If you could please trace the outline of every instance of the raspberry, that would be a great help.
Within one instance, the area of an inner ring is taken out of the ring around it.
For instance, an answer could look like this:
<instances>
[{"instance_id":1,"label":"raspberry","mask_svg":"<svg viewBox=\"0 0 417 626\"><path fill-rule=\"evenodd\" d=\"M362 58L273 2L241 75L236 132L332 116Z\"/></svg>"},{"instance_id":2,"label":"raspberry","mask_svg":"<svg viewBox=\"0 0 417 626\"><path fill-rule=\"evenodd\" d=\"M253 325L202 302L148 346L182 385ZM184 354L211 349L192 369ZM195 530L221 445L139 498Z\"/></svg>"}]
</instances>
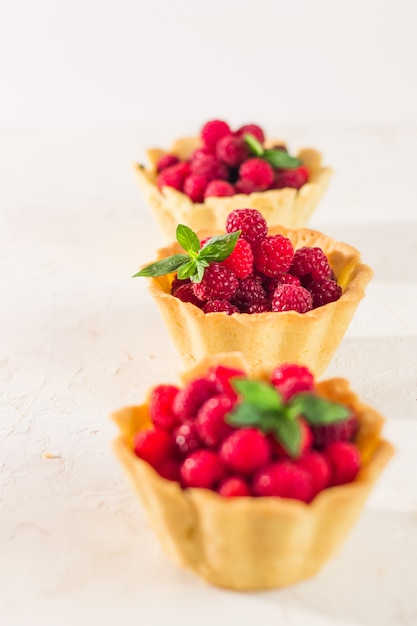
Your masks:
<instances>
[{"instance_id":1,"label":"raspberry","mask_svg":"<svg viewBox=\"0 0 417 626\"><path fill-rule=\"evenodd\" d=\"M306 167L302 166L294 169L288 170L275 170L275 178L271 188L277 189L286 188L286 187L299 189L301 187L309 180L309 173Z\"/></svg>"},{"instance_id":2,"label":"raspberry","mask_svg":"<svg viewBox=\"0 0 417 626\"><path fill-rule=\"evenodd\" d=\"M358 450L354 444L344 441L342 442L336 442L332 443L325 449L323 453L330 464L331 468L331 485L339 485L351 482L354 480L360 469L360 455Z\"/></svg>"},{"instance_id":3,"label":"raspberry","mask_svg":"<svg viewBox=\"0 0 417 626\"><path fill-rule=\"evenodd\" d=\"M354 438L357 432L359 424L356 415L352 413L347 419L327 424L316 425L312 425L312 430L314 438L314 443L317 448L323 448L334 442L345 441L352 441Z\"/></svg>"},{"instance_id":4,"label":"raspberry","mask_svg":"<svg viewBox=\"0 0 417 626\"><path fill-rule=\"evenodd\" d=\"M255 428L242 428L237 430L227 437L220 446L219 452L220 460L231 469L243 475L247 476L252 474L270 461L271 455L271 447L265 435Z\"/></svg>"},{"instance_id":5,"label":"raspberry","mask_svg":"<svg viewBox=\"0 0 417 626\"><path fill-rule=\"evenodd\" d=\"M197 174L206 178L208 182L217 179L228 179L228 170L226 165L218 161L214 154L207 154L200 150L195 152L191 160L191 164L190 166L192 174Z\"/></svg>"},{"instance_id":6,"label":"raspberry","mask_svg":"<svg viewBox=\"0 0 417 626\"><path fill-rule=\"evenodd\" d=\"M264 279L264 287L268 298L272 298L274 292L277 286L281 284L291 284L300 286L301 284L300 280L295 276L289 273L279 272L275 277L269 278Z\"/></svg>"},{"instance_id":7,"label":"raspberry","mask_svg":"<svg viewBox=\"0 0 417 626\"><path fill-rule=\"evenodd\" d=\"M272 384L275 386L282 396L284 402L288 402L294 394L301 392L313 392L314 388L314 379L313 375L307 367L294 364L287 364L285 363L275 368L272 373L271 380Z\"/></svg>"},{"instance_id":8,"label":"raspberry","mask_svg":"<svg viewBox=\"0 0 417 626\"><path fill-rule=\"evenodd\" d=\"M203 277L200 283L193 283L193 289L195 296L204 302L210 300L228 300L232 297L239 285L239 281L233 272L229 269L217 263L213 263L205 269Z\"/></svg>"},{"instance_id":9,"label":"raspberry","mask_svg":"<svg viewBox=\"0 0 417 626\"><path fill-rule=\"evenodd\" d=\"M194 418L202 404L208 399L217 393L216 386L212 381L209 381L205 378L196 378L188 383L183 389L180 389L173 401L173 410L174 414L181 419Z\"/></svg>"},{"instance_id":10,"label":"raspberry","mask_svg":"<svg viewBox=\"0 0 417 626\"><path fill-rule=\"evenodd\" d=\"M160 475L164 478L168 480L175 481L179 482L180 478L180 463L174 459L166 459L158 466L157 470Z\"/></svg>"},{"instance_id":11,"label":"raspberry","mask_svg":"<svg viewBox=\"0 0 417 626\"><path fill-rule=\"evenodd\" d=\"M261 272L268 277L273 277L289 270L294 256L294 249L290 240L279 234L278 235L266 236L254 250L254 264L257 270Z\"/></svg>"},{"instance_id":12,"label":"raspberry","mask_svg":"<svg viewBox=\"0 0 417 626\"><path fill-rule=\"evenodd\" d=\"M301 431L301 439L300 443L299 450L297 457L300 457L308 451L312 447L313 441L313 435L311 429L309 425L304 419L300 418L299 423ZM291 456L287 451L275 437L274 435L270 435L269 438L274 455L280 457L284 457L288 458Z\"/></svg>"},{"instance_id":13,"label":"raspberry","mask_svg":"<svg viewBox=\"0 0 417 626\"><path fill-rule=\"evenodd\" d=\"M180 455L187 455L201 447L201 442L199 438L195 420L186 420L173 431L174 450Z\"/></svg>"},{"instance_id":14,"label":"raspberry","mask_svg":"<svg viewBox=\"0 0 417 626\"><path fill-rule=\"evenodd\" d=\"M260 283L252 277L248 277L241 280L232 300L233 304L239 307L241 312L248 312L249 308L254 305L263 305L267 304L267 300L265 291Z\"/></svg>"},{"instance_id":15,"label":"raspberry","mask_svg":"<svg viewBox=\"0 0 417 626\"><path fill-rule=\"evenodd\" d=\"M253 263L254 259L252 249L249 243L243 238L239 237L231 254L221 262L221 265L226 267L233 271L236 276L240 279L248 277L253 272Z\"/></svg>"},{"instance_id":16,"label":"raspberry","mask_svg":"<svg viewBox=\"0 0 417 626\"><path fill-rule=\"evenodd\" d=\"M231 135L232 132L229 126L225 121L216 119L207 122L202 128L200 132L200 136L203 142L204 146L210 149L214 149L218 141L227 135Z\"/></svg>"},{"instance_id":17,"label":"raspberry","mask_svg":"<svg viewBox=\"0 0 417 626\"><path fill-rule=\"evenodd\" d=\"M326 279L311 281L308 285L308 289L312 295L313 303L313 309L338 300L342 294L342 288L335 281Z\"/></svg>"},{"instance_id":18,"label":"raspberry","mask_svg":"<svg viewBox=\"0 0 417 626\"><path fill-rule=\"evenodd\" d=\"M198 203L203 202L204 198L204 194L208 183L207 177L197 174L192 174L185 179L183 187L183 191L193 202Z\"/></svg>"},{"instance_id":19,"label":"raspberry","mask_svg":"<svg viewBox=\"0 0 417 626\"><path fill-rule=\"evenodd\" d=\"M247 159L243 162L239 169L239 175L241 179L250 180L255 186L257 191L263 191L267 189L272 185L274 178L274 171L270 164L264 160L256 157Z\"/></svg>"},{"instance_id":20,"label":"raspberry","mask_svg":"<svg viewBox=\"0 0 417 626\"><path fill-rule=\"evenodd\" d=\"M179 286L173 293L174 296L184 302L188 302L193 304L198 307L201 307L202 303L194 294L193 287L191 283L190 283Z\"/></svg>"},{"instance_id":21,"label":"raspberry","mask_svg":"<svg viewBox=\"0 0 417 626\"><path fill-rule=\"evenodd\" d=\"M251 180L247 179L238 179L235 184L235 191L237 194L241 194L248 195L253 193L257 191L259 191L256 186Z\"/></svg>"},{"instance_id":22,"label":"raspberry","mask_svg":"<svg viewBox=\"0 0 417 626\"><path fill-rule=\"evenodd\" d=\"M272 311L280 312L281 311L296 311L299 313L304 313L312 309L312 298L310 292L302 286L290 285L278 285L272 297Z\"/></svg>"},{"instance_id":23,"label":"raspberry","mask_svg":"<svg viewBox=\"0 0 417 626\"><path fill-rule=\"evenodd\" d=\"M219 393L224 393L230 396L234 399L236 399L237 395L231 385L231 379L237 377L241 378L246 376L244 371L236 368L229 367L222 365L217 365L208 369L206 373L206 378L210 381L214 382Z\"/></svg>"},{"instance_id":24,"label":"raspberry","mask_svg":"<svg viewBox=\"0 0 417 626\"><path fill-rule=\"evenodd\" d=\"M219 161L223 162L230 167L237 167L249 156L249 149L242 137L227 135L218 141L216 148L216 155Z\"/></svg>"},{"instance_id":25,"label":"raspberry","mask_svg":"<svg viewBox=\"0 0 417 626\"><path fill-rule=\"evenodd\" d=\"M246 134L251 134L262 144L264 143L265 139L264 131L257 125L253 124L246 124L241 127L234 133L238 136L243 136Z\"/></svg>"},{"instance_id":26,"label":"raspberry","mask_svg":"<svg viewBox=\"0 0 417 626\"><path fill-rule=\"evenodd\" d=\"M255 496L265 497L266 496L275 496L300 500L307 503L310 502L313 496L313 485L311 476L303 469L290 461L278 461L262 469L254 476L252 484L252 489Z\"/></svg>"},{"instance_id":27,"label":"raspberry","mask_svg":"<svg viewBox=\"0 0 417 626\"><path fill-rule=\"evenodd\" d=\"M203 488L213 488L225 474L225 470L223 465L220 460L218 455L213 451L201 449L190 454L185 460L181 466L180 473L183 484L188 487Z\"/></svg>"},{"instance_id":28,"label":"raspberry","mask_svg":"<svg viewBox=\"0 0 417 626\"><path fill-rule=\"evenodd\" d=\"M264 239L267 234L267 222L258 210L247 208L233 210L228 216L226 220L226 232L230 233L241 230L241 237L247 241L252 245L258 244Z\"/></svg>"},{"instance_id":29,"label":"raspberry","mask_svg":"<svg viewBox=\"0 0 417 626\"><path fill-rule=\"evenodd\" d=\"M296 276L309 282L312 280L320 280L328 278L332 270L325 254L321 248L317 247L302 247L295 252L290 272Z\"/></svg>"},{"instance_id":30,"label":"raspberry","mask_svg":"<svg viewBox=\"0 0 417 626\"><path fill-rule=\"evenodd\" d=\"M230 396L224 394L208 399L201 407L198 412L196 420L197 431L202 442L208 446L218 446L233 430L231 426L225 422L225 415L230 412L234 404L234 402Z\"/></svg>"},{"instance_id":31,"label":"raspberry","mask_svg":"<svg viewBox=\"0 0 417 626\"><path fill-rule=\"evenodd\" d=\"M246 481L242 478L238 476L229 476L222 481L219 485L217 490L219 494L224 497L240 497L251 496L250 488Z\"/></svg>"},{"instance_id":32,"label":"raspberry","mask_svg":"<svg viewBox=\"0 0 417 626\"><path fill-rule=\"evenodd\" d=\"M249 306L248 310L246 312L249 314L254 314L259 313L270 312L271 310L270 304L267 302L263 303L255 303Z\"/></svg>"},{"instance_id":33,"label":"raspberry","mask_svg":"<svg viewBox=\"0 0 417 626\"><path fill-rule=\"evenodd\" d=\"M313 497L329 485L331 477L331 468L329 463L323 454L311 450L295 462L298 467L306 471L311 476L314 496Z\"/></svg>"},{"instance_id":34,"label":"raspberry","mask_svg":"<svg viewBox=\"0 0 417 626\"><path fill-rule=\"evenodd\" d=\"M210 197L222 197L233 196L236 192L234 186L228 182L224 180L220 180L214 179L209 182L206 188L204 195L205 198Z\"/></svg>"},{"instance_id":35,"label":"raspberry","mask_svg":"<svg viewBox=\"0 0 417 626\"><path fill-rule=\"evenodd\" d=\"M160 190L165 186L173 187L179 191L182 191L185 178L189 175L190 171L190 164L187 162L180 162L176 164L166 168L159 173L157 177L157 185Z\"/></svg>"},{"instance_id":36,"label":"raspberry","mask_svg":"<svg viewBox=\"0 0 417 626\"><path fill-rule=\"evenodd\" d=\"M190 282L191 282L189 278L185 279L179 279L176 274L171 285L171 294L174 295L176 290L177 289L181 286L186 284L190 284Z\"/></svg>"},{"instance_id":37,"label":"raspberry","mask_svg":"<svg viewBox=\"0 0 417 626\"><path fill-rule=\"evenodd\" d=\"M149 402L149 414L154 427L169 431L171 431L179 421L172 411L172 404L179 390L175 385L166 385L162 384L153 388L150 395Z\"/></svg>"},{"instance_id":38,"label":"raspberry","mask_svg":"<svg viewBox=\"0 0 417 626\"><path fill-rule=\"evenodd\" d=\"M167 431L155 428L152 428L147 430L142 430L134 435L134 451L137 456L147 462L155 468L171 454L172 450L172 443L171 436Z\"/></svg>"},{"instance_id":39,"label":"raspberry","mask_svg":"<svg viewBox=\"0 0 417 626\"><path fill-rule=\"evenodd\" d=\"M222 300L216 299L214 300L210 300L203 305L202 309L205 314L209 313L218 312L224 312L228 314L226 315L231 315L235 313L239 313L240 312L238 308L230 303L230 301L226 300Z\"/></svg>"},{"instance_id":40,"label":"raspberry","mask_svg":"<svg viewBox=\"0 0 417 626\"><path fill-rule=\"evenodd\" d=\"M167 154L162 155L158 160L156 166L157 172L159 173L163 170L173 165L175 165L180 162L180 159L175 155L167 153Z\"/></svg>"}]
</instances>

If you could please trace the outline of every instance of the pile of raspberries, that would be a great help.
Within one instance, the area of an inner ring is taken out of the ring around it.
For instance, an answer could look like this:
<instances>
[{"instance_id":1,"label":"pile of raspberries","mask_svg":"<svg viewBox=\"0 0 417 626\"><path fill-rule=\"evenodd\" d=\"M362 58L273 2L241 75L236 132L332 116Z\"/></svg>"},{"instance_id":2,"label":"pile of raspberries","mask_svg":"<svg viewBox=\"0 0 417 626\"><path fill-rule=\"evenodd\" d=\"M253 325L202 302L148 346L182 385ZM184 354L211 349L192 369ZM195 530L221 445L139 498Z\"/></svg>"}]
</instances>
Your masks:
<instances>
[{"instance_id":1,"label":"pile of raspberries","mask_svg":"<svg viewBox=\"0 0 417 626\"><path fill-rule=\"evenodd\" d=\"M182 488L190 487L211 489L224 497L252 496L259 497L277 496L311 502L319 492L330 486L346 484L354 480L360 468L360 454L354 442L359 422L354 412L350 411L346 420L312 427L300 415L302 438L298 458L291 458L272 434L253 427L235 427L228 424L227 417L239 400L231 384L233 378L246 376L242 370L219 365L208 369L204 375L189 382L182 388L164 383L153 388L149 401L149 414L152 426L135 434L133 447L136 455L148 463L165 479L179 482ZM271 382L287 403L299 392L314 392L313 376L307 368L293 364L283 364L273 370Z\"/></svg>"},{"instance_id":2,"label":"pile of raspberries","mask_svg":"<svg viewBox=\"0 0 417 626\"><path fill-rule=\"evenodd\" d=\"M168 153L163 155L157 163L157 184L159 189L168 186L184 193L195 203L200 203L210 196L232 196L236 194L249 194L266 190L290 187L298 189L308 181L309 173L306 167L302 165L293 169L275 169L265 160L252 154L244 138L249 133L263 146L265 139L264 131L256 124L247 124L233 132L228 124L221 120L213 120L206 123L200 131L201 146L193 152L189 160L182 161L175 155ZM286 151L286 146L280 145L273 148Z\"/></svg>"},{"instance_id":3,"label":"pile of raspberries","mask_svg":"<svg viewBox=\"0 0 417 626\"><path fill-rule=\"evenodd\" d=\"M211 263L204 271L203 279L199 283L174 277L171 288L171 294L183 301L191 303L200 308L204 313L224 312L230 315L237 313L255 313L289 311L304 313L339 299L342 294L342 288L338 284L334 273L324 252L318 247L303 247L295 251L290 239L282 235L268 235L267 223L258 210L243 208L236 209L229 214L226 221L226 232L231 233L240 230L241 232L233 251L224 261ZM201 245L205 244L206 239L201 241Z\"/></svg>"}]
</instances>

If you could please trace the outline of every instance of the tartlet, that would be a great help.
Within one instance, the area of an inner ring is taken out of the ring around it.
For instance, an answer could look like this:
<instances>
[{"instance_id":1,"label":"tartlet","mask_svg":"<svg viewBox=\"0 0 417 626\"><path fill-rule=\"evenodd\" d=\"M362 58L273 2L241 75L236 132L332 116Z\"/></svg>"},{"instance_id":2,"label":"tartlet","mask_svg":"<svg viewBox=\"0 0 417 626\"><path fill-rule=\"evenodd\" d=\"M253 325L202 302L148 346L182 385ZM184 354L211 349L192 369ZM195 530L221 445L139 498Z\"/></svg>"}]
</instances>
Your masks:
<instances>
[{"instance_id":1,"label":"tartlet","mask_svg":"<svg viewBox=\"0 0 417 626\"><path fill-rule=\"evenodd\" d=\"M358 250L347 244L339 242L317 231L308 229L290 229L276 225L268 230L268 235L282 234L290 239L295 249L303 247L320 247L326 255L343 291L340 299L302 314L295 311L257 313L253 314L237 313L230 315L223 313L205 313L191 303L182 301L171 294L171 286L174 274L149 278L149 290L159 309L173 343L182 358L185 367L191 367L207 355L222 352L242 352L250 372L255 373L259 369L272 368L277 363L286 361L305 364L317 377L323 373L344 335L359 303L365 294L365 289L373 274L371 268L361 262L361 256ZM157 251L157 261L181 251L178 242ZM196 232L200 239L219 234L220 231L203 230Z\"/></svg>"},{"instance_id":2,"label":"tartlet","mask_svg":"<svg viewBox=\"0 0 417 626\"><path fill-rule=\"evenodd\" d=\"M317 393L328 399L345 404L354 409L359 421L359 428L355 441L361 455L361 469L353 482L324 489L308 504L296 500L277 497L246 497L224 498L209 489L193 488L182 489L179 483L164 479L147 463L136 456L133 451L134 434L150 426L148 404L123 408L111 415L120 430L114 449L129 478L166 553L179 565L189 569L210 583L235 590L249 590L274 588L292 584L316 574L331 556L336 553L356 521L373 486L394 451L391 445L380 437L384 419L377 411L363 403L351 389L347 380L336 378L317 383ZM245 368L241 355L223 355L207 358L183 376L184 382L202 374L213 363Z\"/></svg>"},{"instance_id":3,"label":"tartlet","mask_svg":"<svg viewBox=\"0 0 417 626\"><path fill-rule=\"evenodd\" d=\"M222 228L229 213L236 208L244 206L259 210L269 224L281 224L290 228L298 228L306 225L326 190L333 170L322 165L322 155L313 148L302 148L296 155L309 170L310 180L299 189L286 188L252 193L248 195L238 194L228 197L207 197L203 203L193 203L187 195L168 186L159 189L156 183L157 172L156 167L159 158L166 153L174 154L182 159L188 159L193 151L201 145L201 140L197 137L177 139L168 151L155 148L147 150L149 165L135 164L134 169L137 182L160 228L169 241L175 238L175 230L178 223L187 225L194 230L205 228ZM272 146L278 142L270 140L265 144Z\"/></svg>"}]
</instances>

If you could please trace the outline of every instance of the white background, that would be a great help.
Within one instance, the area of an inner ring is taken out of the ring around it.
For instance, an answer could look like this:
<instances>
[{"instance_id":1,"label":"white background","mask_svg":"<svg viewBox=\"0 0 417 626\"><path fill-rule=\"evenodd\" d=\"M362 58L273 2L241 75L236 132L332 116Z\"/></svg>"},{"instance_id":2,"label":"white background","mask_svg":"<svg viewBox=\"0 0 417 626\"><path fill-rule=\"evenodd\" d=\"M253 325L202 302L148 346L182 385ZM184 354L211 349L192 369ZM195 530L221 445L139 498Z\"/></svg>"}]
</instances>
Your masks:
<instances>
[{"instance_id":1,"label":"white background","mask_svg":"<svg viewBox=\"0 0 417 626\"><path fill-rule=\"evenodd\" d=\"M171 624L286 624L300 626L414 626L417 622L417 502L416 425L417 335L415 158L417 145L416 30L417 4L405 1L336 1L178 2L3 0L0 4L0 406L0 623L5 626L86 624L160 626ZM311 226L358 247L376 274L326 374L347 376L358 393L387 417L385 433L398 450L395 458L382 476L357 525L340 554L314 579L285 590L254 594L236 594L213 589L172 565L161 551L110 449L115 430L107 417L114 408L141 401L148 386L175 379L180 363L144 283L129 278L139 265L149 260L164 241L134 181L131 162L143 159L147 145L167 146L178 135L195 134L206 120L221 116L235 126L248 122L260 123L269 135L284 137L292 150L309 144L321 150L335 173L328 192L312 218Z\"/></svg>"}]
</instances>

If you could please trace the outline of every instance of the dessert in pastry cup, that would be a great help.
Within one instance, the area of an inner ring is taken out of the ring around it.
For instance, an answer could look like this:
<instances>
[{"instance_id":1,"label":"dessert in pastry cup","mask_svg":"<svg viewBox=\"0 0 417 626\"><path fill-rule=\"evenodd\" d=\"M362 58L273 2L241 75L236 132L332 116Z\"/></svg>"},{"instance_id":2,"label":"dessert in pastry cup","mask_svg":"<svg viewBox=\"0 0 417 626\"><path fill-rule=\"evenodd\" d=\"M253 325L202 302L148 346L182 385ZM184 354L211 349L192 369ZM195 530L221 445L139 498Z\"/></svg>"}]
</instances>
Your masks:
<instances>
[{"instance_id":1,"label":"dessert in pastry cup","mask_svg":"<svg viewBox=\"0 0 417 626\"><path fill-rule=\"evenodd\" d=\"M193 164L193 155L205 147L201 136L177 139L168 150L154 148L146 150L148 165L134 164L135 178L161 230L169 241L175 237L175 230L178 223L186 224L194 230L205 228L222 228L227 216L233 209L243 206L254 208L260 211L269 224L281 224L287 227L296 228L306 226L328 186L332 173L331 167L323 166L321 153L312 148L301 148L295 157L288 157L302 164L302 172L307 172L304 179L274 182L277 188L262 189L251 184L234 184L228 187L227 196L206 195L211 193L204 182L200 190L194 186L189 195L184 190L184 179L177 184L167 177L166 184L159 178L160 172L159 164L166 158L168 164L170 158ZM271 151L277 145L282 152L283 144L280 140L265 139L262 145L265 149ZM200 164L193 171L207 173L207 167L199 168ZM294 170L273 169L280 174ZM212 193L226 193L221 182L220 190ZM232 176L236 176L237 168L231 168ZM197 184L201 184L201 179L197 179ZM223 172L217 176L226 176Z\"/></svg>"},{"instance_id":2,"label":"dessert in pastry cup","mask_svg":"<svg viewBox=\"0 0 417 626\"><path fill-rule=\"evenodd\" d=\"M355 449L359 463L352 481L343 483L334 479L311 499L294 496L281 497L273 494L258 497L223 491L216 484L207 488L185 486L172 476L165 478L148 462L138 457L136 442L152 427L151 391L145 404L122 408L111 416L120 429L114 444L114 449L144 507L149 523L156 533L165 552L179 565L191 570L211 584L235 590L253 590L279 587L292 584L316 574L339 549L358 518L371 490L394 451L391 445L382 439L381 434L384 419L376 410L362 402L344 379L334 378L314 384L314 393L332 403L344 405L355 416L357 427L352 442L331 443L319 453L307 451L300 460L313 456L323 459L330 450L347 448ZM224 354L207 358L183 376L184 385L205 376L209 367L235 368L245 371L245 362L239 354ZM282 459L272 465L287 467L293 463ZM246 472L243 482L255 484L257 479L248 477ZM261 381L271 380L271 373L264 372ZM218 454L207 447L203 451L208 456ZM295 393L293 399L304 395Z\"/></svg>"},{"instance_id":3,"label":"dessert in pastry cup","mask_svg":"<svg viewBox=\"0 0 417 626\"><path fill-rule=\"evenodd\" d=\"M177 278L175 273L147 278L149 282L149 290L157 305L171 339L182 359L185 367L191 367L207 355L222 352L242 352L250 371L256 373L257 369L272 368L278 362L303 362L317 377L323 373L340 343L351 321L359 303L365 294L365 289L372 276L372 268L362 263L359 251L347 244L339 242L320 232L308 229L290 229L280 226L273 226L268 229L268 237L279 235L288 239L296 252L307 247L320 248L327 257L342 294L338 299L303 313L294 310L268 311L256 313L237 312L230 314L223 312L206 313L192 302L184 301L173 295L173 281ZM178 242L157 251L156 262L182 251ZM200 241L220 234L220 231L203 230L196 232Z\"/></svg>"}]
</instances>

